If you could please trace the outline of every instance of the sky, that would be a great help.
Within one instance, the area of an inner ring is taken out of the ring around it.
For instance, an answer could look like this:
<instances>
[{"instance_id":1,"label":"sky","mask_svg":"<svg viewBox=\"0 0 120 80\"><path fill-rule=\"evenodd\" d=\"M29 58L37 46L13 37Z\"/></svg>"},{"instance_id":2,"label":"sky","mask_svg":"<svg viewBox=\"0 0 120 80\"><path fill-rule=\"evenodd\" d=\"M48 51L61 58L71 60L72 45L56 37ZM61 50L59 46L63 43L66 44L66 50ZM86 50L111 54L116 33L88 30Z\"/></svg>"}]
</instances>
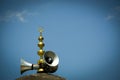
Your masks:
<instances>
[{"instance_id":1,"label":"sky","mask_svg":"<svg viewBox=\"0 0 120 80\"><path fill-rule=\"evenodd\" d=\"M20 74L20 59L22 58L31 63L36 64L39 59L37 52L39 49L37 45L38 43L39 31L38 31L40 27L45 28L43 33L45 46L44 49L46 51L50 50L56 53L59 57L60 61L58 70L53 74L61 76L69 80L120 80L120 23L120 0L0 0L0 57L0 80L14 80L19 77L27 75L34 74L38 71L33 70L23 73L23 75Z\"/></svg>"}]
</instances>

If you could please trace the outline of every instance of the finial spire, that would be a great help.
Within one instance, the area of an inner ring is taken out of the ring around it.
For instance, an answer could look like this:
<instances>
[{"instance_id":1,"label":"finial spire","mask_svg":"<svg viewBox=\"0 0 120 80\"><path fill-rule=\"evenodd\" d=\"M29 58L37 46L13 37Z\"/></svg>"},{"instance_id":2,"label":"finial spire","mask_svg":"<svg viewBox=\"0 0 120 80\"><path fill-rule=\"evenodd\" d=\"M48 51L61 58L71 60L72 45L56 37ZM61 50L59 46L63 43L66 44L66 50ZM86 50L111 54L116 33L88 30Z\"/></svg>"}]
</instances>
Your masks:
<instances>
[{"instance_id":1,"label":"finial spire","mask_svg":"<svg viewBox=\"0 0 120 80\"><path fill-rule=\"evenodd\" d=\"M43 56L45 51L43 49L44 45L43 41L44 39L42 35L43 29L44 28L39 28L40 35L38 39L39 41L38 46L40 49L39 51L38 49L38 54L40 57L40 59L38 61L38 65L42 65L40 64L44 63ZM44 71L43 67L42 69L41 67L38 71L38 73L40 73Z\"/></svg>"},{"instance_id":2,"label":"finial spire","mask_svg":"<svg viewBox=\"0 0 120 80\"><path fill-rule=\"evenodd\" d=\"M25 61L23 60L21 60L21 74L26 71L29 70L37 70L37 73L51 73L55 72L58 68L59 60L58 56L53 52L51 51L46 51L42 48L45 46L43 39L44 41L44 37L42 36L43 28L39 28L38 31L39 29L40 35L38 38L39 41L38 44L39 49L37 53L40 58L39 59L37 64L33 64Z\"/></svg>"}]
</instances>

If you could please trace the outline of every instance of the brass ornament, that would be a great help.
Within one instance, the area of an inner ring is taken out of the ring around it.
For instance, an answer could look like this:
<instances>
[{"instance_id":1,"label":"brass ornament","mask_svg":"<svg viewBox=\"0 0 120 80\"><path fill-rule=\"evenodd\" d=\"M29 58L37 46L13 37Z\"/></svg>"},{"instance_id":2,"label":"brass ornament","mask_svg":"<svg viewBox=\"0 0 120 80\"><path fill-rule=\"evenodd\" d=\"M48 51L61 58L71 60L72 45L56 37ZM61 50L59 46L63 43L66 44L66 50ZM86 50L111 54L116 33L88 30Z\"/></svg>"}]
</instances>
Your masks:
<instances>
[{"instance_id":1,"label":"brass ornament","mask_svg":"<svg viewBox=\"0 0 120 80\"><path fill-rule=\"evenodd\" d=\"M21 74L25 72L25 71L32 70L37 70L37 73L51 73L55 72L58 68L59 61L59 57L52 51L46 51L43 49L45 45L43 41L44 39L43 35L42 37L43 28L41 28L39 29L40 35L38 38L39 42L38 43L39 51L38 49L37 53L40 58L37 62L37 64L33 64L26 61L22 59L21 60Z\"/></svg>"}]
</instances>

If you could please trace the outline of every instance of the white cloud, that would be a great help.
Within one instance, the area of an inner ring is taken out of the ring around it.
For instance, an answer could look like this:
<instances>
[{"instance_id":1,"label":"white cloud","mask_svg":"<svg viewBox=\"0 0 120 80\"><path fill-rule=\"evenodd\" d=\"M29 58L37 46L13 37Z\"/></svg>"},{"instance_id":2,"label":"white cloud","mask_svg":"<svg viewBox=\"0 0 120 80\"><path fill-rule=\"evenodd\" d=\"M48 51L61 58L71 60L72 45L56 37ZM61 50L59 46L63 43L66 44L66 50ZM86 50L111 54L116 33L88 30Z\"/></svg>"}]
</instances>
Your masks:
<instances>
[{"instance_id":1,"label":"white cloud","mask_svg":"<svg viewBox=\"0 0 120 80\"><path fill-rule=\"evenodd\" d=\"M20 12L12 11L8 11L6 12L2 15L0 15L0 21L5 21L3 22L12 21L16 21L17 20L23 23L27 22L27 15L28 17L33 16L37 16L39 14L34 12L29 12L25 10L23 11L18 11Z\"/></svg>"},{"instance_id":2,"label":"white cloud","mask_svg":"<svg viewBox=\"0 0 120 80\"><path fill-rule=\"evenodd\" d=\"M111 14L106 16L106 20L110 20L115 19L116 20L120 20L120 6L115 6L117 7L112 8L111 12L108 14Z\"/></svg>"},{"instance_id":3,"label":"white cloud","mask_svg":"<svg viewBox=\"0 0 120 80\"><path fill-rule=\"evenodd\" d=\"M0 15L0 21L10 21L8 20L14 16L14 14L11 14L9 11L7 12L2 15Z\"/></svg>"},{"instance_id":4,"label":"white cloud","mask_svg":"<svg viewBox=\"0 0 120 80\"><path fill-rule=\"evenodd\" d=\"M26 21L23 13L16 13L16 16L18 19L19 20L22 22L25 22Z\"/></svg>"},{"instance_id":5,"label":"white cloud","mask_svg":"<svg viewBox=\"0 0 120 80\"><path fill-rule=\"evenodd\" d=\"M114 16L113 15L109 15L105 18L108 20L110 20L114 18Z\"/></svg>"}]
</instances>

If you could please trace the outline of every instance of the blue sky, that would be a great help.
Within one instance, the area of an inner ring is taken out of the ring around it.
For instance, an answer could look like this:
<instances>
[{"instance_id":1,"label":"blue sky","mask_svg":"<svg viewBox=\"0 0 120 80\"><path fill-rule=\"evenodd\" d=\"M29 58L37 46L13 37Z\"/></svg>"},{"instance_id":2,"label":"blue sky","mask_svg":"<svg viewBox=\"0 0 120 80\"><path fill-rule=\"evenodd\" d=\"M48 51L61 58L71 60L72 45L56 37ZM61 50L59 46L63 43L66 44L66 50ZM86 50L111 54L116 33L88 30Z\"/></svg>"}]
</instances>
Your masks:
<instances>
[{"instance_id":1,"label":"blue sky","mask_svg":"<svg viewBox=\"0 0 120 80\"><path fill-rule=\"evenodd\" d=\"M43 50L52 50L58 55L60 59L59 68L54 74L59 75L64 77L68 80L120 80L120 62L119 64L120 58L120 41L119 43L120 38L119 33L120 35L120 1L118 0L68 0L50 0L52 1L44 0L18 0L20 1L12 0L1 0L0 3L0 45L1 43L0 50L0 55L1 53L0 60L1 65L0 72L1 72L0 79L5 80L13 80L17 78L22 76L36 73L36 71L30 71L26 72L22 75L20 75L20 59L22 58L32 63L36 64L39 58L37 54L38 46L37 48L39 34L38 30L41 25L44 29L44 34L43 32L45 46Z\"/></svg>"}]
</instances>

